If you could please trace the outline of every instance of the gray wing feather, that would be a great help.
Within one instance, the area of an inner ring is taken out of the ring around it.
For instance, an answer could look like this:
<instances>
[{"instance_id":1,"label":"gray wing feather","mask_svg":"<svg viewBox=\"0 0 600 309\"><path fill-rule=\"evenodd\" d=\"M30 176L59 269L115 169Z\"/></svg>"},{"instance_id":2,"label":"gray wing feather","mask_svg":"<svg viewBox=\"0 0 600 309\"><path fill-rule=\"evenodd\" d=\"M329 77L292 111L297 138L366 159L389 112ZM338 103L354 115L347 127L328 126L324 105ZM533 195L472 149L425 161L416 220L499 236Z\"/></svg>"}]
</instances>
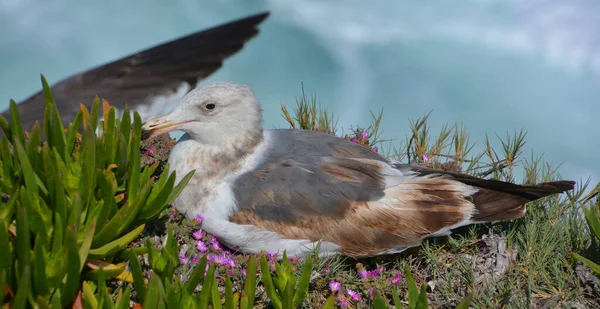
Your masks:
<instances>
[{"instance_id":1,"label":"gray wing feather","mask_svg":"<svg viewBox=\"0 0 600 309\"><path fill-rule=\"evenodd\" d=\"M292 222L298 219L323 215L341 218L349 208L352 202L363 202L376 200L384 196L385 181L376 166L366 166L352 159L370 159L388 163L387 159L364 147L343 139L322 133L299 130L272 130L270 139L272 147L268 150L264 159L255 170L239 177L234 184L234 192L241 210L252 210L261 219Z\"/></svg>"}]
</instances>

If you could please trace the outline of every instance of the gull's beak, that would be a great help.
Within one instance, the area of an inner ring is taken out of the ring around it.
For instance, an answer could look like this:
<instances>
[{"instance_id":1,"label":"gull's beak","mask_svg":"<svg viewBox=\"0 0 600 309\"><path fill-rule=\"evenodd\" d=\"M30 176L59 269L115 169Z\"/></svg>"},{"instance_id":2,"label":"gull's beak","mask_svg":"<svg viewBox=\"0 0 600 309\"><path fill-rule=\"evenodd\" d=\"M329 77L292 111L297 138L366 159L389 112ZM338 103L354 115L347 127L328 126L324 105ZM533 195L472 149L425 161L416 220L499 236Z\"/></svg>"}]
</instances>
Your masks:
<instances>
[{"instance_id":1,"label":"gull's beak","mask_svg":"<svg viewBox=\"0 0 600 309\"><path fill-rule=\"evenodd\" d=\"M161 117L150 120L142 124L142 131L141 136L142 140L145 140L155 136L168 133L174 131L178 129L183 125L191 121L184 121L178 122L168 121L167 115Z\"/></svg>"}]
</instances>

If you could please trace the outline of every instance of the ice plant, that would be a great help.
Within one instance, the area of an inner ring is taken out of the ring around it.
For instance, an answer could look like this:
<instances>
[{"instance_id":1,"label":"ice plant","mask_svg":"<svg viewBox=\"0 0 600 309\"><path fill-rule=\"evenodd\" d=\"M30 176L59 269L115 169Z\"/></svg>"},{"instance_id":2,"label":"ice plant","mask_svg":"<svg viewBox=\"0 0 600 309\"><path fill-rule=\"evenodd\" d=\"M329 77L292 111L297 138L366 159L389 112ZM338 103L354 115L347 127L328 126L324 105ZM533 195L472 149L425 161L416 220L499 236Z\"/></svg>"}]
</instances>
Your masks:
<instances>
[{"instance_id":1,"label":"ice plant","mask_svg":"<svg viewBox=\"0 0 600 309\"><path fill-rule=\"evenodd\" d=\"M349 297L353 300L355 301L359 301L361 298L360 294L357 292L350 289L347 289L346 292Z\"/></svg>"},{"instance_id":2,"label":"ice plant","mask_svg":"<svg viewBox=\"0 0 600 309\"><path fill-rule=\"evenodd\" d=\"M152 147L151 147L147 149L147 152L152 155L154 154L154 151Z\"/></svg>"},{"instance_id":3,"label":"ice plant","mask_svg":"<svg viewBox=\"0 0 600 309\"><path fill-rule=\"evenodd\" d=\"M329 283L329 289L334 293L340 291L341 287L341 283L334 280L331 280Z\"/></svg>"},{"instance_id":4,"label":"ice plant","mask_svg":"<svg viewBox=\"0 0 600 309\"><path fill-rule=\"evenodd\" d=\"M206 245L202 240L198 240L196 244L196 248L200 253L204 253L208 251L208 247Z\"/></svg>"},{"instance_id":5,"label":"ice plant","mask_svg":"<svg viewBox=\"0 0 600 309\"><path fill-rule=\"evenodd\" d=\"M195 216L195 220L196 220L200 223L202 223L204 221L204 217L201 215L199 214Z\"/></svg>"},{"instance_id":6,"label":"ice plant","mask_svg":"<svg viewBox=\"0 0 600 309\"><path fill-rule=\"evenodd\" d=\"M191 235L195 238L193 239L199 240L203 238L204 236L205 235L203 230L197 230Z\"/></svg>"},{"instance_id":7,"label":"ice plant","mask_svg":"<svg viewBox=\"0 0 600 309\"><path fill-rule=\"evenodd\" d=\"M392 285L397 286L402 279L402 277L400 273L397 273L394 277L390 278L389 281Z\"/></svg>"},{"instance_id":8,"label":"ice plant","mask_svg":"<svg viewBox=\"0 0 600 309\"><path fill-rule=\"evenodd\" d=\"M429 161L429 157L427 155L423 155L422 158L423 162L428 162Z\"/></svg>"}]
</instances>

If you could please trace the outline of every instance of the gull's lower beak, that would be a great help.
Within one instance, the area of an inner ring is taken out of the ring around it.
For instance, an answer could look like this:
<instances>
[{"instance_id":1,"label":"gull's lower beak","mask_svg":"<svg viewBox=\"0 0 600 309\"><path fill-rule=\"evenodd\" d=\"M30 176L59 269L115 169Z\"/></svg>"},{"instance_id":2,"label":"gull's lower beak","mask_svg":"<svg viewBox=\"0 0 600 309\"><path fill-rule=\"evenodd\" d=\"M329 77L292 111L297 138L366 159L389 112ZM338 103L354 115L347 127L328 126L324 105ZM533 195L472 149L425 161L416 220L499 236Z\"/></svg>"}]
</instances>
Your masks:
<instances>
[{"instance_id":1,"label":"gull's lower beak","mask_svg":"<svg viewBox=\"0 0 600 309\"><path fill-rule=\"evenodd\" d=\"M176 130L184 124L189 121L176 122L168 121L167 115L161 117L150 120L142 124L142 131L141 136L142 140L145 140L155 136L168 133Z\"/></svg>"}]
</instances>

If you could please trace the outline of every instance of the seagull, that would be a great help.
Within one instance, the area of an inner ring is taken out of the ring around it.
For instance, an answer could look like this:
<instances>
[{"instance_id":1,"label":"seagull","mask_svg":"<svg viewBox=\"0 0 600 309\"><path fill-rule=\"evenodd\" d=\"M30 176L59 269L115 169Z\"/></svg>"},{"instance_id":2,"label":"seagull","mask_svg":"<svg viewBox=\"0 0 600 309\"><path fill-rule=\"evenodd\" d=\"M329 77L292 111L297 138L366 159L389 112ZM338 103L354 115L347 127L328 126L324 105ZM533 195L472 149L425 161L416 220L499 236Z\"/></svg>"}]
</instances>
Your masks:
<instances>
[{"instance_id":1,"label":"seagull","mask_svg":"<svg viewBox=\"0 0 600 309\"><path fill-rule=\"evenodd\" d=\"M178 130L185 132L171 150L169 159L170 173L175 172L177 183L189 172L195 172L174 203L175 208L191 220L199 215L203 217L202 228L231 249L254 254L264 251L275 253L281 259L284 249L289 257L304 257L317 251L320 256L345 255L356 259L399 252L418 245L426 237L449 235L452 229L471 224L520 218L526 213L525 203L573 189L574 181L557 181L531 185L521 185L407 164L394 162L365 147L336 136L313 131L293 129L263 130L261 105L251 89L243 85L220 82L205 84L189 92L171 113L142 123L143 139Z\"/></svg>"},{"instance_id":2,"label":"seagull","mask_svg":"<svg viewBox=\"0 0 600 309\"><path fill-rule=\"evenodd\" d=\"M64 125L73 121L82 103L89 109L96 95L105 99L118 110L123 110L126 103L144 119L156 118L166 112L170 102L176 103L201 80L208 77L222 66L224 60L241 50L246 42L258 34L257 26L269 16L268 11L223 24L176 39L127 56L120 59L71 76L50 87ZM17 105L23 128L27 130L31 129L36 121L42 122L44 115L45 98L41 90ZM9 120L10 113L8 109L1 114Z\"/></svg>"}]
</instances>

